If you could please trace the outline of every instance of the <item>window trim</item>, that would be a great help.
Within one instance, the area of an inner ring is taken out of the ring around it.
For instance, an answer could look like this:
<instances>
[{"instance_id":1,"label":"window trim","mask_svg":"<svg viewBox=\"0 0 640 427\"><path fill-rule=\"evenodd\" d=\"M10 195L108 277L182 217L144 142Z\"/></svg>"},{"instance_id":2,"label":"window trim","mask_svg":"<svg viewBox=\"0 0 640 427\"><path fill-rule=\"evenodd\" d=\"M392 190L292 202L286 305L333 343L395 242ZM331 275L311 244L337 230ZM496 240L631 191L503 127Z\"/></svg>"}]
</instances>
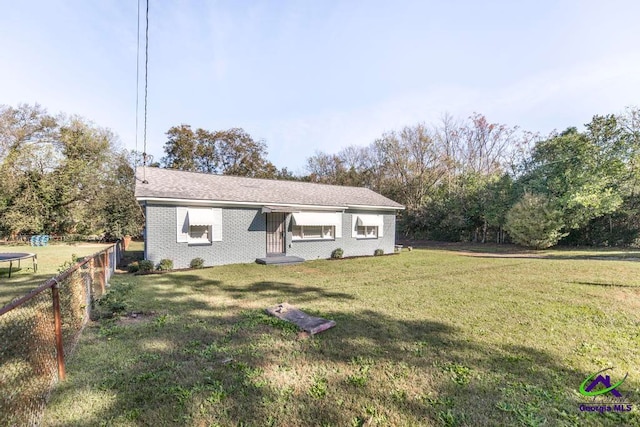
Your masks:
<instances>
[{"instance_id":1,"label":"window trim","mask_svg":"<svg viewBox=\"0 0 640 427\"><path fill-rule=\"evenodd\" d=\"M378 239L379 235L379 226L356 226L356 238L359 239ZM367 229L375 229L375 231L374 235L371 235L367 234ZM360 229L364 229L364 233L360 235Z\"/></svg>"},{"instance_id":2,"label":"window trim","mask_svg":"<svg viewBox=\"0 0 640 427\"><path fill-rule=\"evenodd\" d=\"M186 207L178 206L176 209L177 227L176 233L176 243L185 243L189 245L212 245L213 243L222 241L223 221L222 208L212 208ZM207 238L191 238L191 227L204 226L208 227ZM198 213L193 217L198 218L195 222L201 222L204 217L206 224L192 224L188 214L190 210ZM206 213L203 218L203 211ZM208 219L207 215L212 215Z\"/></svg>"},{"instance_id":3,"label":"window trim","mask_svg":"<svg viewBox=\"0 0 640 427\"><path fill-rule=\"evenodd\" d=\"M384 234L385 214L369 214L353 213L351 220L351 237L355 239L382 239ZM372 235L367 236L366 233L368 227L377 227L375 237ZM359 234L360 227L364 227L364 234Z\"/></svg>"},{"instance_id":4,"label":"window trim","mask_svg":"<svg viewBox=\"0 0 640 427\"><path fill-rule=\"evenodd\" d=\"M187 243L191 245L206 244L212 244L213 225L189 225L188 228L189 229L188 233L189 235ZM196 238L192 237L192 233L191 229L194 227L200 227L205 228L205 233L207 237L205 238Z\"/></svg>"},{"instance_id":5,"label":"window trim","mask_svg":"<svg viewBox=\"0 0 640 427\"><path fill-rule=\"evenodd\" d=\"M292 241L310 241L314 240L319 241L330 241L335 240L335 233L336 225L307 226L299 225L292 224ZM304 227L321 227L321 236L307 237L304 236ZM330 237L324 237L326 228L330 229ZM296 236L295 228L299 228L300 230L301 237Z\"/></svg>"}]
</instances>

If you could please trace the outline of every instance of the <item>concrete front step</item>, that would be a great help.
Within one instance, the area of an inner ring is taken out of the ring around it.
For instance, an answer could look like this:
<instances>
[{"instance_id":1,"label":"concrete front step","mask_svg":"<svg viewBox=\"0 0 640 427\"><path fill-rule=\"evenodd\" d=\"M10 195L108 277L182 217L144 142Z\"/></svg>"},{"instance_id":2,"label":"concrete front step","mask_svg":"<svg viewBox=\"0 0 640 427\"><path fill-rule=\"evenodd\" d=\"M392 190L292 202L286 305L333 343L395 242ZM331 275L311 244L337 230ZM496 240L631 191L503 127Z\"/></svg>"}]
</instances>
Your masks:
<instances>
[{"instance_id":1,"label":"concrete front step","mask_svg":"<svg viewBox=\"0 0 640 427\"><path fill-rule=\"evenodd\" d=\"M257 258L255 262L259 264L268 265L286 265L297 264L301 263L305 261L305 259L299 257L293 256L270 256L262 258Z\"/></svg>"}]
</instances>

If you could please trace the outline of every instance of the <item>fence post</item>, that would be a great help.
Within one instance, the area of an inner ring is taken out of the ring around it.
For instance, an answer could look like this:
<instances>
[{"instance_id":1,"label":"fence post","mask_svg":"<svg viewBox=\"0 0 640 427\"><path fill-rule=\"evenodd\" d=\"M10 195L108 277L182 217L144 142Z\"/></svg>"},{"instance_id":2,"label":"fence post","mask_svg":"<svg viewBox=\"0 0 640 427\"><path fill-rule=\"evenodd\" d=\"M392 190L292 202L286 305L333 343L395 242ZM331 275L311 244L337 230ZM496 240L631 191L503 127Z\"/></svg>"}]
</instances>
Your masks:
<instances>
[{"instance_id":1,"label":"fence post","mask_svg":"<svg viewBox=\"0 0 640 427\"><path fill-rule=\"evenodd\" d=\"M103 270L104 280L103 282L105 287L108 281L108 275L110 266L109 265L109 258L108 249L105 249L103 253ZM103 287L103 291L104 293L104 289Z\"/></svg>"},{"instance_id":2,"label":"fence post","mask_svg":"<svg viewBox=\"0 0 640 427\"><path fill-rule=\"evenodd\" d=\"M89 269L90 281L92 285L95 279L95 274L94 257L92 257L89 261Z\"/></svg>"},{"instance_id":3,"label":"fence post","mask_svg":"<svg viewBox=\"0 0 640 427\"><path fill-rule=\"evenodd\" d=\"M59 380L64 381L66 376L65 367L64 352L62 332L62 326L59 295L59 283L57 282L51 287L54 313L55 335L58 372Z\"/></svg>"}]
</instances>

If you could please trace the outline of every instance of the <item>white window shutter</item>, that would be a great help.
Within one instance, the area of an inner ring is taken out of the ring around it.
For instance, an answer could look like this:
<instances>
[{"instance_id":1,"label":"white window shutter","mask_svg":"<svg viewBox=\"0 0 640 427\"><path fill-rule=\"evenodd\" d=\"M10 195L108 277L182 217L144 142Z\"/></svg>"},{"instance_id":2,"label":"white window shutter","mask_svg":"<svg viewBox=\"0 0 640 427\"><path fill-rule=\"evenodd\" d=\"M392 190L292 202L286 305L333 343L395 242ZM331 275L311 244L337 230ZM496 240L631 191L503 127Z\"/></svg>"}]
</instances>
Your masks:
<instances>
[{"instance_id":1,"label":"white window shutter","mask_svg":"<svg viewBox=\"0 0 640 427\"><path fill-rule=\"evenodd\" d=\"M177 243L184 243L188 242L189 238L188 210L187 208L181 207L176 207L177 229Z\"/></svg>"},{"instance_id":2,"label":"white window shutter","mask_svg":"<svg viewBox=\"0 0 640 427\"><path fill-rule=\"evenodd\" d=\"M335 214L337 218L335 226L335 238L342 238L342 213L339 212Z\"/></svg>"},{"instance_id":3,"label":"white window shutter","mask_svg":"<svg viewBox=\"0 0 640 427\"><path fill-rule=\"evenodd\" d=\"M212 211L213 215L212 236L212 241L222 241L222 208L213 208Z\"/></svg>"},{"instance_id":4,"label":"white window shutter","mask_svg":"<svg viewBox=\"0 0 640 427\"><path fill-rule=\"evenodd\" d=\"M357 216L356 214L352 214L351 217L352 218L351 223L352 223L351 230L352 237L355 238L357 237Z\"/></svg>"},{"instance_id":5,"label":"white window shutter","mask_svg":"<svg viewBox=\"0 0 640 427\"><path fill-rule=\"evenodd\" d=\"M384 222L384 216L382 215L378 215L380 222L378 228L378 238L384 237L383 236Z\"/></svg>"}]
</instances>

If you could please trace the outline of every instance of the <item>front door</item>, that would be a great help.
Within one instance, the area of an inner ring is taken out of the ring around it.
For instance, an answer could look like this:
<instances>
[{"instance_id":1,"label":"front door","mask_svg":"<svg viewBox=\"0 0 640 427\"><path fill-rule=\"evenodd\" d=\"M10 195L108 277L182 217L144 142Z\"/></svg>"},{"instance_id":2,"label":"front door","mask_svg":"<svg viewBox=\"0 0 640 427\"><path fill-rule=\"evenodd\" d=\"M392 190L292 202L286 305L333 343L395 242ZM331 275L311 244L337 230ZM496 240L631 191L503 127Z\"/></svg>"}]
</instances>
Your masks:
<instances>
[{"instance_id":1,"label":"front door","mask_svg":"<svg viewBox=\"0 0 640 427\"><path fill-rule=\"evenodd\" d=\"M274 256L283 255L285 252L285 213L266 213L266 220L267 224L266 233L267 256Z\"/></svg>"}]
</instances>

